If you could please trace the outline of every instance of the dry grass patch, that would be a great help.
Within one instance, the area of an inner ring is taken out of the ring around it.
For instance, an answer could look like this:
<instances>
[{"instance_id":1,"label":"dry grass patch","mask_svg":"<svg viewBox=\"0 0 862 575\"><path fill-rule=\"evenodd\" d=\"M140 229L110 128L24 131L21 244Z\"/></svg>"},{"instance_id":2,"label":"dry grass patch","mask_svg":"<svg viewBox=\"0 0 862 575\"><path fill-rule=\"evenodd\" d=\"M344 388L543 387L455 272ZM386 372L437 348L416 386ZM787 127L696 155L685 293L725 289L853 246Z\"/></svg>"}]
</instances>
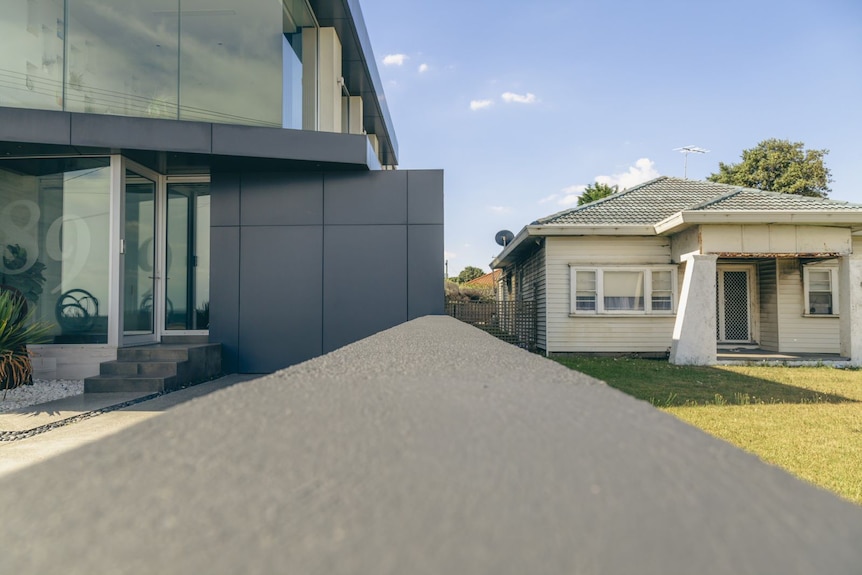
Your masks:
<instances>
[{"instance_id":1,"label":"dry grass patch","mask_svg":"<svg viewBox=\"0 0 862 575\"><path fill-rule=\"evenodd\" d=\"M862 371L821 367L770 367L748 366L694 367L673 366L661 361L603 358L566 358L562 363L605 381L610 385L653 404L687 422L783 468L799 477L836 493L862 505Z\"/></svg>"}]
</instances>

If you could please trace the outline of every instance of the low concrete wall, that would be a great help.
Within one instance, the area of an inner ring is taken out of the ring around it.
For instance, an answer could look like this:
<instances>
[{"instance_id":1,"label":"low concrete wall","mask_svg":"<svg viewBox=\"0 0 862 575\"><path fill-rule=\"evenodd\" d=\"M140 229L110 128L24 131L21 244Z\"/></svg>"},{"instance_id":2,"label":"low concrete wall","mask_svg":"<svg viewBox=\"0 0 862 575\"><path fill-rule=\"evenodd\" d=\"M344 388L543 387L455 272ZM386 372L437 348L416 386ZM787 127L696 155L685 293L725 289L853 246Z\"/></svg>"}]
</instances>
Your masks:
<instances>
[{"instance_id":1,"label":"low concrete wall","mask_svg":"<svg viewBox=\"0 0 862 575\"><path fill-rule=\"evenodd\" d=\"M470 573L656 573L667 574L858 573L862 560L862 508L838 499L597 381L509 345L449 317L422 317L319 358L187 403L123 432L0 480L2 571L13 573Z\"/></svg>"}]
</instances>

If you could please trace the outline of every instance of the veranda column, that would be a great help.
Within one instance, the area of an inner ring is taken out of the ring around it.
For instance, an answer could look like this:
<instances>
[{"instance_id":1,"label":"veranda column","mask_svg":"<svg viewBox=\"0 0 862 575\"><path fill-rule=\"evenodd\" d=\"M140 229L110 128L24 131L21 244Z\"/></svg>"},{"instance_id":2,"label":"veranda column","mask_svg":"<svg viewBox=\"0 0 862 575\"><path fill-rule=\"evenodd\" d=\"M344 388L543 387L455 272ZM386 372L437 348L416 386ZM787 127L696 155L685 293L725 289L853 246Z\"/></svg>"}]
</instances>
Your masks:
<instances>
[{"instance_id":1,"label":"veranda column","mask_svg":"<svg viewBox=\"0 0 862 575\"><path fill-rule=\"evenodd\" d=\"M682 289L674 327L670 358L671 363L681 365L708 365L716 363L716 255L691 254L683 257L686 264Z\"/></svg>"},{"instance_id":2,"label":"veranda column","mask_svg":"<svg viewBox=\"0 0 862 575\"><path fill-rule=\"evenodd\" d=\"M840 257L838 297L839 301L840 327L840 351L842 356L849 357L853 366L862 366L862 254L856 254Z\"/></svg>"}]
</instances>

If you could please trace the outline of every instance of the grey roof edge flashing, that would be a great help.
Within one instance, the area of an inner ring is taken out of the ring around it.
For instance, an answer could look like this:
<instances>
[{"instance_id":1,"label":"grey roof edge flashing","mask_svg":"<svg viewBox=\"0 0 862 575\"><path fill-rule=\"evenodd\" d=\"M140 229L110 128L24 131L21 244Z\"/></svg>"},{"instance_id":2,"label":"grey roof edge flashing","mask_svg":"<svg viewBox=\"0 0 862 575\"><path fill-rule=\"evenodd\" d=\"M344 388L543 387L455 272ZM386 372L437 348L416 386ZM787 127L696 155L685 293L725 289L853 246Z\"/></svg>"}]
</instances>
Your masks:
<instances>
[{"instance_id":1,"label":"grey roof edge flashing","mask_svg":"<svg viewBox=\"0 0 862 575\"><path fill-rule=\"evenodd\" d=\"M46 146L46 155L56 155L49 150L59 145L80 149L127 150L268 159L337 165L359 169L379 169L379 164L370 149L370 144L364 135L348 134L174 120L0 107L0 142L33 144Z\"/></svg>"}]
</instances>

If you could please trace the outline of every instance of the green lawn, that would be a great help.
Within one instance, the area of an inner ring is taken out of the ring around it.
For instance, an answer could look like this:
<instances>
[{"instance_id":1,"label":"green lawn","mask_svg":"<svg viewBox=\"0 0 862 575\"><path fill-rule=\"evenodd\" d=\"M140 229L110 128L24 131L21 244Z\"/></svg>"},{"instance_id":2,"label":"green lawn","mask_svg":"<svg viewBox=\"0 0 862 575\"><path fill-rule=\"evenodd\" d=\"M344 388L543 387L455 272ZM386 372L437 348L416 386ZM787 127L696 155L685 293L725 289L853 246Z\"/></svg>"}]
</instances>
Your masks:
<instances>
[{"instance_id":1,"label":"green lawn","mask_svg":"<svg viewBox=\"0 0 862 575\"><path fill-rule=\"evenodd\" d=\"M804 479L862 505L862 371L819 367L781 367L731 366L704 367L674 366L664 361L623 358L557 358L558 362L597 378L633 396L647 401L706 432L730 442Z\"/></svg>"}]
</instances>

